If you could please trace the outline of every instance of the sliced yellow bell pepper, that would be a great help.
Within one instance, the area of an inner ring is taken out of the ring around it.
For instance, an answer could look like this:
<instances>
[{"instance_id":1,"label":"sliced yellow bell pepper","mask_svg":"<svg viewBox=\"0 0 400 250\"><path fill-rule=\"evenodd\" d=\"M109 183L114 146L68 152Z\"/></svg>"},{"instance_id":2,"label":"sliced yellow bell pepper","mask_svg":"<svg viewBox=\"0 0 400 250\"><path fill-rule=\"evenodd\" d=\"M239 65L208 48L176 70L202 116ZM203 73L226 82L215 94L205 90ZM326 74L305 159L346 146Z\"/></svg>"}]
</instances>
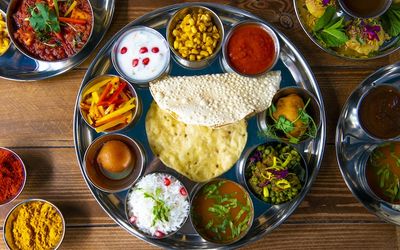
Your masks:
<instances>
[{"instance_id":1,"label":"sliced yellow bell pepper","mask_svg":"<svg viewBox=\"0 0 400 250\"><path fill-rule=\"evenodd\" d=\"M111 119L116 117L134 108L135 108L135 104L129 104L131 105L126 105L121 108L120 108L109 114L101 118L96 121L96 126L103 124L111 120Z\"/></svg>"},{"instance_id":2,"label":"sliced yellow bell pepper","mask_svg":"<svg viewBox=\"0 0 400 250\"><path fill-rule=\"evenodd\" d=\"M74 1L70 6L67 11L64 15L64 17L68 16L68 14L70 14L72 10L76 7L77 3L77 1Z\"/></svg>"},{"instance_id":3,"label":"sliced yellow bell pepper","mask_svg":"<svg viewBox=\"0 0 400 250\"><path fill-rule=\"evenodd\" d=\"M96 132L103 132L110 128L114 127L118 125L126 122L126 117L124 116L120 118L113 121L107 123L103 125L96 128Z\"/></svg>"},{"instance_id":4,"label":"sliced yellow bell pepper","mask_svg":"<svg viewBox=\"0 0 400 250\"><path fill-rule=\"evenodd\" d=\"M119 80L119 78L117 77L111 77L107 79L106 79L95 84L83 93L82 98L86 97L89 94L95 91L96 91L105 85L109 82L111 82L113 84L117 83Z\"/></svg>"}]
</instances>

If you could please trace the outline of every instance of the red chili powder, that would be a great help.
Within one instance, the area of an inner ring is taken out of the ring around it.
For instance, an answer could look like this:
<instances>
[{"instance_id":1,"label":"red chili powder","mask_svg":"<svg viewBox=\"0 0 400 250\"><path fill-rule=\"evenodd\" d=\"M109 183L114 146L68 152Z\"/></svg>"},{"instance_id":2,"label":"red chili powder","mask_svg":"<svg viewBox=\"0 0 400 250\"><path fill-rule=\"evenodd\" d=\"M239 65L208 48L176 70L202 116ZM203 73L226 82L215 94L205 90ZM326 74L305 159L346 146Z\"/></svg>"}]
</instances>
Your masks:
<instances>
[{"instance_id":1,"label":"red chili powder","mask_svg":"<svg viewBox=\"0 0 400 250\"><path fill-rule=\"evenodd\" d=\"M22 164L16 156L11 152L3 150L0 150L0 203L6 200L14 197L19 191L23 183L24 179L24 173Z\"/></svg>"}]
</instances>

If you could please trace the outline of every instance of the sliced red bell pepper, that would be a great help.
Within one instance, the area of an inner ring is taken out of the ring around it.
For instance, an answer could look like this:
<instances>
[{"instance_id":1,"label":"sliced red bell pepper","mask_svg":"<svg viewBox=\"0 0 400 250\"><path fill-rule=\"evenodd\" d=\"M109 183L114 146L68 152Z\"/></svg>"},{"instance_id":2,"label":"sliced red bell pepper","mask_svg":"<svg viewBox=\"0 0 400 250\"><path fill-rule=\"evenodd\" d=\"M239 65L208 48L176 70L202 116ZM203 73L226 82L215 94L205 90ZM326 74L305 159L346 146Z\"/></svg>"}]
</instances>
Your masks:
<instances>
[{"instance_id":1,"label":"sliced red bell pepper","mask_svg":"<svg viewBox=\"0 0 400 250\"><path fill-rule=\"evenodd\" d=\"M102 106L107 103L105 100L107 96L110 92L112 87L113 86L111 82L109 82L102 93L100 97L97 105L100 106Z\"/></svg>"},{"instance_id":2,"label":"sliced red bell pepper","mask_svg":"<svg viewBox=\"0 0 400 250\"><path fill-rule=\"evenodd\" d=\"M126 86L127 85L126 82L122 82L118 87L117 89L109 99L108 98L107 104L110 105L116 102L120 94Z\"/></svg>"}]
</instances>

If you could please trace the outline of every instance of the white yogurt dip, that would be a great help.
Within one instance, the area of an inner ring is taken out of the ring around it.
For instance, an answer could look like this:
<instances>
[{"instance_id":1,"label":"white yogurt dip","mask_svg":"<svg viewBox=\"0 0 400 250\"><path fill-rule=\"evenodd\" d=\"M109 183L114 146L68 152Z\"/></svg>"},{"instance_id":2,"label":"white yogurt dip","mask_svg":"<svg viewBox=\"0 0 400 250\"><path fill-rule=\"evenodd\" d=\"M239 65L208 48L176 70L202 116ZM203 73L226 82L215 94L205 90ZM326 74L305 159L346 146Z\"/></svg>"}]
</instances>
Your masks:
<instances>
[{"instance_id":1,"label":"white yogurt dip","mask_svg":"<svg viewBox=\"0 0 400 250\"><path fill-rule=\"evenodd\" d=\"M170 53L168 44L164 37L158 32L150 28L144 27L136 27L131 30L127 31L119 40L117 47L114 51L115 55L114 55L116 67L120 74L134 82L147 82L155 79L165 72L169 64L170 58Z\"/></svg>"}]
</instances>

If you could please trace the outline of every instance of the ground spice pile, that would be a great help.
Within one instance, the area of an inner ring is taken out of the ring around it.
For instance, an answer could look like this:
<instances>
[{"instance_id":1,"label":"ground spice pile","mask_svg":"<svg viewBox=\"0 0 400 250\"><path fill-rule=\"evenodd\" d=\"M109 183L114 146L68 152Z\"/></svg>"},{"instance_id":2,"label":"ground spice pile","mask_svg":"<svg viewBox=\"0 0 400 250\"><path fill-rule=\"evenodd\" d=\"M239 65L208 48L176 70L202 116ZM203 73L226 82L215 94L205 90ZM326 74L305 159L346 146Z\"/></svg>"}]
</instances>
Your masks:
<instances>
[{"instance_id":1,"label":"ground spice pile","mask_svg":"<svg viewBox=\"0 0 400 250\"><path fill-rule=\"evenodd\" d=\"M63 233L63 223L61 215L58 212L52 205L42 201L32 201L22 205L14 210L7 221L6 226L6 239L12 249L36 249L34 250L54 249L60 241Z\"/></svg>"},{"instance_id":2,"label":"ground spice pile","mask_svg":"<svg viewBox=\"0 0 400 250\"><path fill-rule=\"evenodd\" d=\"M14 197L16 195L17 195L20 189L23 184L24 178L24 173L22 164L18 157L11 152L0 148L0 203L4 202L4 201Z\"/></svg>"}]
</instances>

